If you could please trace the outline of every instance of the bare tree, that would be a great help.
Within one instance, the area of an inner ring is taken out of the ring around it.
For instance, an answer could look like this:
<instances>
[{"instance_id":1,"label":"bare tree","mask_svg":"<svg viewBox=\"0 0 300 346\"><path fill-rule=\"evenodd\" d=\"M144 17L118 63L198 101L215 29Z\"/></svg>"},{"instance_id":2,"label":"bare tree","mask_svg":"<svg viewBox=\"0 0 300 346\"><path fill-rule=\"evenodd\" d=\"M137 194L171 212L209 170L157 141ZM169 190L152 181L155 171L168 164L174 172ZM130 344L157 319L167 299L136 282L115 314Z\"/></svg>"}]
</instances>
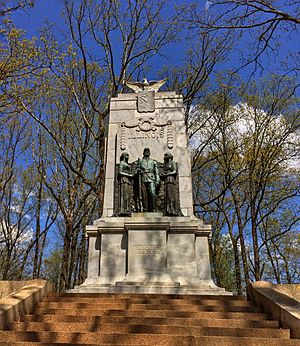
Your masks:
<instances>
[{"instance_id":1,"label":"bare tree","mask_svg":"<svg viewBox=\"0 0 300 346\"><path fill-rule=\"evenodd\" d=\"M193 127L193 130L190 130L190 137L196 131L195 124L192 120L192 113L195 105L201 103L201 99L207 91L208 86L217 66L221 64L226 58L233 45L233 35L229 32L221 36L216 33L210 33L207 29L202 29L195 38L195 33L192 29L185 39L185 43L188 47L181 62L180 66L165 66L160 73L162 77L167 77L167 87L171 90L175 90L183 95L185 110L185 118L187 128Z\"/></svg>"},{"instance_id":2,"label":"bare tree","mask_svg":"<svg viewBox=\"0 0 300 346\"><path fill-rule=\"evenodd\" d=\"M175 39L180 26L177 20L178 12L170 16L162 15L168 5L166 1L129 1L125 7L116 1L101 1L100 4L92 1L82 1L79 5L70 1L65 1L66 17L69 29L69 38L65 44L58 44L51 32L47 31L41 36L39 46L32 47L35 53L34 69L27 69L23 79L13 78L3 88L3 93L14 112L25 112L27 118L35 121L34 127L39 134L41 145L36 146L36 150L41 150L38 156L41 160L36 162L43 181L59 208L59 214L64 223L62 260L60 278L60 286L61 290L71 287L77 267L75 260L80 263L78 275L82 277L85 249L81 236L84 224L89 222L91 215L98 216L101 210L102 197L104 182L106 124L109 110L109 97L123 90L125 81L136 76L145 68L148 61L164 47ZM16 54L19 40L15 40L17 44L13 46L12 52ZM78 241L81 247L78 252ZM95 215L95 207L99 210Z\"/></svg>"},{"instance_id":3,"label":"bare tree","mask_svg":"<svg viewBox=\"0 0 300 346\"><path fill-rule=\"evenodd\" d=\"M220 105L223 101L223 107L212 107L210 111L206 108L199 112L199 123L210 120L214 126L208 125L200 127L199 140L208 143L200 155L194 155L197 159L194 165L196 206L196 210L204 215L211 212L223 214L227 224L226 231L229 233L235 252L240 245L244 279L247 285L251 279L259 280L263 277L265 267L262 260L262 254L265 249L270 249L272 238L265 235L261 236L260 229L270 217L278 214L288 201L292 201L298 196L299 176L290 167L292 161L299 158L299 120L298 102L295 96L295 82L290 79L286 80L278 75L266 83L248 87L246 93L239 93L246 102L233 107L222 95L218 97L215 91L212 99ZM295 219L287 229L291 233L299 220ZM238 231L236 235L232 232L232 228ZM278 240L281 232L277 232ZM214 113L215 108L219 111ZM236 268L238 270L238 262Z\"/></svg>"},{"instance_id":4,"label":"bare tree","mask_svg":"<svg viewBox=\"0 0 300 346\"><path fill-rule=\"evenodd\" d=\"M0 167L1 180L0 199L0 229L2 241L0 253L1 263L1 275L3 279L7 279L18 278L20 274L25 250L25 244L30 242L31 233L30 228L33 219L31 197L32 185L27 177L27 172L20 169L16 163L26 151L28 144L26 138L28 134L28 129L25 122L21 123L15 119L2 124L0 134L1 141L0 150L1 154Z\"/></svg>"},{"instance_id":5,"label":"bare tree","mask_svg":"<svg viewBox=\"0 0 300 346\"><path fill-rule=\"evenodd\" d=\"M15 1L11 4L7 4L11 2L7 1L1 1L0 6L0 16L5 16L14 12L21 9L30 8L34 6L34 1L27 0L24 0L20 1Z\"/></svg>"},{"instance_id":6,"label":"bare tree","mask_svg":"<svg viewBox=\"0 0 300 346\"><path fill-rule=\"evenodd\" d=\"M288 40L288 35L298 32L300 21L300 6L298 1L290 0L283 1L275 0L270 1L260 0L253 0L249 1L243 0L226 1L212 0L207 0L205 13L194 11L191 12L188 21L192 27L206 28L210 31L220 31L224 32L229 31L235 32L237 38L244 37L248 42L248 46L239 52L243 59L242 64L239 68L249 65L254 65L255 70L264 68L263 59L264 54L270 52L276 52L279 48L280 36L284 35ZM297 60L294 59L292 69L298 71L299 67Z\"/></svg>"}]
</instances>

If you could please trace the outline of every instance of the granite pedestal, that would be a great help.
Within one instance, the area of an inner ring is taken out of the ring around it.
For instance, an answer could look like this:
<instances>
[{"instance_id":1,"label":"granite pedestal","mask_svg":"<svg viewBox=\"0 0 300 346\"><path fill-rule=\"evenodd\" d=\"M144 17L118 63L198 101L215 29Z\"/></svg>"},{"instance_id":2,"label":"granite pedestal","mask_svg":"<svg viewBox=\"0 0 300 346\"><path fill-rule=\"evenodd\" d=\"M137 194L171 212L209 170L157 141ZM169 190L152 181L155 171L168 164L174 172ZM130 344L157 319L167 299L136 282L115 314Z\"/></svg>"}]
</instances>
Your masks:
<instances>
[{"instance_id":1,"label":"granite pedestal","mask_svg":"<svg viewBox=\"0 0 300 346\"><path fill-rule=\"evenodd\" d=\"M163 293L186 294L230 294L214 284L211 278L208 243L207 239L211 231L209 226L205 225L198 219L187 217L166 217L159 213L136 213L129 217L114 217L96 220L93 226L87 226L87 236L89 240L89 269L87 279L81 286L77 286L72 292L112 292L135 293Z\"/></svg>"}]
</instances>

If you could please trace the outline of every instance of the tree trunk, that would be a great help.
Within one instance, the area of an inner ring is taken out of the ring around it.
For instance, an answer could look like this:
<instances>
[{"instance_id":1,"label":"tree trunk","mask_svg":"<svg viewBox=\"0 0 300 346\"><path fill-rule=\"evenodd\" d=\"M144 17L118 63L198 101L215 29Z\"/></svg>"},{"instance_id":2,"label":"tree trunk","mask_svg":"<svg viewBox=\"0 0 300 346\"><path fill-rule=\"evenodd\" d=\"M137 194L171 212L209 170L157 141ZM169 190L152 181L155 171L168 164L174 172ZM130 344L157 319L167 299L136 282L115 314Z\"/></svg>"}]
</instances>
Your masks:
<instances>
[{"instance_id":1,"label":"tree trunk","mask_svg":"<svg viewBox=\"0 0 300 346\"><path fill-rule=\"evenodd\" d=\"M235 208L237 214L237 218L238 230L241 248L242 263L243 265L244 277L246 286L247 288L250 284L250 279L248 262L247 257L247 250L245 244L244 236L243 231L244 229L242 221L241 212L239 204L238 204L234 194L232 194L234 200Z\"/></svg>"},{"instance_id":2,"label":"tree trunk","mask_svg":"<svg viewBox=\"0 0 300 346\"><path fill-rule=\"evenodd\" d=\"M259 250L258 240L257 233L257 225L256 214L255 210L254 201L250 201L251 217L251 229L253 246L254 264L254 272L255 280L257 281L261 280L261 276Z\"/></svg>"},{"instance_id":3,"label":"tree trunk","mask_svg":"<svg viewBox=\"0 0 300 346\"><path fill-rule=\"evenodd\" d=\"M41 215L41 209L42 189L42 184L40 181L39 185L37 197L36 208L36 226L35 239L36 239L34 256L33 265L33 273L32 277L33 279L38 278L38 265L40 253L40 249L39 247L40 243L41 223L40 217Z\"/></svg>"},{"instance_id":4,"label":"tree trunk","mask_svg":"<svg viewBox=\"0 0 300 346\"><path fill-rule=\"evenodd\" d=\"M71 244L71 242L73 235L73 225L72 223L67 221L66 226L64 238L64 242L62 258L61 265L60 276L59 291L62 292L69 288L68 285L69 268Z\"/></svg>"},{"instance_id":5,"label":"tree trunk","mask_svg":"<svg viewBox=\"0 0 300 346\"><path fill-rule=\"evenodd\" d=\"M242 286L241 270L240 265L240 256L238 246L238 241L233 236L232 238L232 242L234 254L235 273L235 277L236 291L238 295L241 295L243 293Z\"/></svg>"}]
</instances>

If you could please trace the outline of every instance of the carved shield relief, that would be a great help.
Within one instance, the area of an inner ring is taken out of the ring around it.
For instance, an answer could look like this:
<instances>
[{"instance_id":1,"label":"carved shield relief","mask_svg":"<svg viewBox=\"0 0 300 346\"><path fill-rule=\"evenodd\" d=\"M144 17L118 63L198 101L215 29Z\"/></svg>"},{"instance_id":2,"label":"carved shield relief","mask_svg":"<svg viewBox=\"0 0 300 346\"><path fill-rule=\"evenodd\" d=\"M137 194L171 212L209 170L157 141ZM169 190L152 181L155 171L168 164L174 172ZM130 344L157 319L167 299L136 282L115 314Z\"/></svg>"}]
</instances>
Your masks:
<instances>
[{"instance_id":1,"label":"carved shield relief","mask_svg":"<svg viewBox=\"0 0 300 346\"><path fill-rule=\"evenodd\" d=\"M153 91L147 91L143 90L145 91L138 91L137 108L138 112L154 112L155 110L155 92Z\"/></svg>"}]
</instances>

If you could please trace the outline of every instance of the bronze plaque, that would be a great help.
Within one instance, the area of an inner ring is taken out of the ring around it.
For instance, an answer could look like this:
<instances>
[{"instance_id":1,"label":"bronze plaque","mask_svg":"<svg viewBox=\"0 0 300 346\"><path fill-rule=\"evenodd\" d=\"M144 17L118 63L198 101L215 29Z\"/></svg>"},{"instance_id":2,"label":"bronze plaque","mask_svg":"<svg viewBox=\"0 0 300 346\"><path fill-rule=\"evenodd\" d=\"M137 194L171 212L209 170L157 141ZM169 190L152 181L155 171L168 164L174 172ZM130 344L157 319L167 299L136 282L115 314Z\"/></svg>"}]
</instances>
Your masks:
<instances>
[{"instance_id":1,"label":"bronze plaque","mask_svg":"<svg viewBox=\"0 0 300 346\"><path fill-rule=\"evenodd\" d=\"M154 112L155 110L155 91L147 91L143 90L145 91L138 91L138 97L137 106L138 112Z\"/></svg>"}]
</instances>

